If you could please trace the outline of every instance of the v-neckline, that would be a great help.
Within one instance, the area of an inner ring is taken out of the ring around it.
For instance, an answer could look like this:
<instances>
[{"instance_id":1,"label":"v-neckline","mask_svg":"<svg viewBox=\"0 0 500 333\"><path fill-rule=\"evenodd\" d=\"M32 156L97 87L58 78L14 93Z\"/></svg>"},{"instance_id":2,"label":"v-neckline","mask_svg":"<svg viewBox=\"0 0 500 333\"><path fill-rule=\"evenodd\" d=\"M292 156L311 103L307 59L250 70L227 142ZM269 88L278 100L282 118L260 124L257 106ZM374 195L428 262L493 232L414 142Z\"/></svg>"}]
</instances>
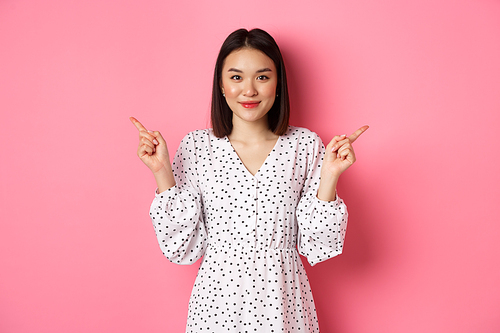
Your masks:
<instances>
[{"instance_id":1,"label":"v-neckline","mask_svg":"<svg viewBox=\"0 0 500 333\"><path fill-rule=\"evenodd\" d=\"M251 174L253 173L247 168L238 154L234 148L231 142L228 137L229 136L225 136L225 138L227 142L231 148L232 151L240 163L241 166L243 170L247 173L253 178L260 174L262 170L265 166L270 156L276 149L278 145L282 138L282 134L280 137L279 135L273 147L267 155L263 162L255 174Z\"/></svg>"}]
</instances>

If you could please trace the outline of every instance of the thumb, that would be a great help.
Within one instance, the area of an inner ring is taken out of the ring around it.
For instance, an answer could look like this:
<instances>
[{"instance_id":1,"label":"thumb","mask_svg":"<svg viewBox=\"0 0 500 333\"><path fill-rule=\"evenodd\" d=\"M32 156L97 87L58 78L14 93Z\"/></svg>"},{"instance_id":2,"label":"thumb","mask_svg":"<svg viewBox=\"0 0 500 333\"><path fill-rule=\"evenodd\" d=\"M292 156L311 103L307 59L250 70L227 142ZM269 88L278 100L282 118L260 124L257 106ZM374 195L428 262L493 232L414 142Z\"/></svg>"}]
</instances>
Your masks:
<instances>
[{"instance_id":1,"label":"thumb","mask_svg":"<svg viewBox=\"0 0 500 333\"><path fill-rule=\"evenodd\" d=\"M150 130L150 133L156 138L160 145L161 144L166 146L166 142L165 139L164 139L159 131L155 131L151 132Z\"/></svg>"},{"instance_id":2,"label":"thumb","mask_svg":"<svg viewBox=\"0 0 500 333\"><path fill-rule=\"evenodd\" d=\"M337 142L342 140L345 139L346 135L336 135L338 136L334 136L328 145L327 144L326 150L330 152L332 151L332 149Z\"/></svg>"}]
</instances>

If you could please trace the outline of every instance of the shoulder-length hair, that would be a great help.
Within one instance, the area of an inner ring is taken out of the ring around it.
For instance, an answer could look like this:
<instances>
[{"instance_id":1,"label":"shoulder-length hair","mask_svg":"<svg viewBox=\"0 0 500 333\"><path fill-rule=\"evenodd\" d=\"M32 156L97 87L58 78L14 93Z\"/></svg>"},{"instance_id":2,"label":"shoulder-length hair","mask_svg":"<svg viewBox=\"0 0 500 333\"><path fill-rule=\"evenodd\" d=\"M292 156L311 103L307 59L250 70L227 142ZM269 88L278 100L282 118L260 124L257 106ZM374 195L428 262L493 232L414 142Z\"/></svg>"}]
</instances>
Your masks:
<instances>
[{"instance_id":1,"label":"shoulder-length hair","mask_svg":"<svg viewBox=\"0 0 500 333\"><path fill-rule=\"evenodd\" d=\"M212 92L211 115L211 122L215 136L221 138L230 134L233 128L232 119L232 112L221 92L222 70L226 57L234 51L244 48L250 48L258 50L264 53L274 62L277 72L278 81L277 84L277 96L273 105L268 113L268 121L269 129L278 135L283 135L287 130L289 122L290 107L285 67L283 59L279 48L273 37L263 30L259 29L253 29L249 31L245 29L238 29L229 35L222 45L215 66Z\"/></svg>"}]
</instances>

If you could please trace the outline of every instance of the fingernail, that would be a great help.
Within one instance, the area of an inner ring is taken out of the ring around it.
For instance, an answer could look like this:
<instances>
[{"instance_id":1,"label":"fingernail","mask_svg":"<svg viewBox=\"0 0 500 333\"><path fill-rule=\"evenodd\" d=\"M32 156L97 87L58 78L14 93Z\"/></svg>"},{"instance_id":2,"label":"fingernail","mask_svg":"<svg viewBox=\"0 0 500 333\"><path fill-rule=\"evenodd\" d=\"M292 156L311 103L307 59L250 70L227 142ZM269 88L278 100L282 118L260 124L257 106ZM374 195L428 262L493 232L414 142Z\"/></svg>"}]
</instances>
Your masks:
<instances>
[{"instance_id":1,"label":"fingernail","mask_svg":"<svg viewBox=\"0 0 500 333\"><path fill-rule=\"evenodd\" d=\"M148 133L153 133L153 131L149 130L148 129Z\"/></svg>"},{"instance_id":2,"label":"fingernail","mask_svg":"<svg viewBox=\"0 0 500 333\"><path fill-rule=\"evenodd\" d=\"M153 141L154 144L158 144L158 142L155 138Z\"/></svg>"}]
</instances>

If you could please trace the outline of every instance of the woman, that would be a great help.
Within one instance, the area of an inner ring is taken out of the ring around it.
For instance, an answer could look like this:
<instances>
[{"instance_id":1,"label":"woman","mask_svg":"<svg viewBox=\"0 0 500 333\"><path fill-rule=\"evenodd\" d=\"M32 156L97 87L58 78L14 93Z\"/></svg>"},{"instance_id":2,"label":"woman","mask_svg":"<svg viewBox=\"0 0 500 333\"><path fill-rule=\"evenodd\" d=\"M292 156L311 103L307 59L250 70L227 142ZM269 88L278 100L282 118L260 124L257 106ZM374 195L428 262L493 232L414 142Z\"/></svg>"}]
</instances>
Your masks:
<instances>
[{"instance_id":1,"label":"woman","mask_svg":"<svg viewBox=\"0 0 500 333\"><path fill-rule=\"evenodd\" d=\"M341 253L347 224L347 210L342 200L336 196L336 187L339 177L356 159L351 144L368 127L364 126L350 136L335 136L325 150L319 137L307 129L288 126L289 108L286 74L281 53L273 38L262 29L241 29L230 34L221 47L215 68L212 99L212 129L192 131L182 141L171 166L166 144L160 133L146 130L136 119L130 118L139 131L140 141L138 155L154 174L158 188L150 213L161 249L170 261L180 264L191 264L203 257L190 299L187 332L319 332L311 289L298 253L304 255L312 265Z\"/></svg>"}]
</instances>

